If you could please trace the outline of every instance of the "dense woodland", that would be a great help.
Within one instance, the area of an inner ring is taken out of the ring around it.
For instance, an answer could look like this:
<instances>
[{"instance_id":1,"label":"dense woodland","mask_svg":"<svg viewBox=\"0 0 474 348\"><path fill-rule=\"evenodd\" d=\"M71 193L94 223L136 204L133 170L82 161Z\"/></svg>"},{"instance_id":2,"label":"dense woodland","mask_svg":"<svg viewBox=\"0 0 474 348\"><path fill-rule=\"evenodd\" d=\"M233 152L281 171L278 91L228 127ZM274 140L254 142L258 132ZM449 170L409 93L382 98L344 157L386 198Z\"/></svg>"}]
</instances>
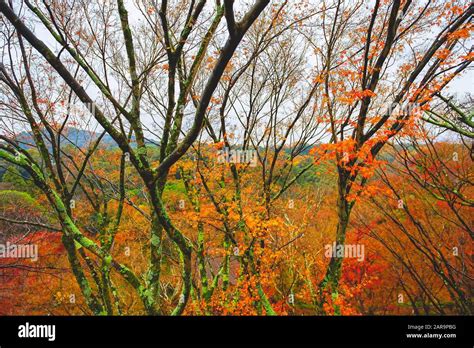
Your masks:
<instances>
[{"instance_id":1,"label":"dense woodland","mask_svg":"<svg viewBox=\"0 0 474 348\"><path fill-rule=\"evenodd\" d=\"M474 6L470 1L352 0L294 1L272 0L0 0L0 315L390 315L473 314L474 99L471 93L474 55L473 24ZM37 260L1 254L6 245L37 245Z\"/></svg>"}]
</instances>

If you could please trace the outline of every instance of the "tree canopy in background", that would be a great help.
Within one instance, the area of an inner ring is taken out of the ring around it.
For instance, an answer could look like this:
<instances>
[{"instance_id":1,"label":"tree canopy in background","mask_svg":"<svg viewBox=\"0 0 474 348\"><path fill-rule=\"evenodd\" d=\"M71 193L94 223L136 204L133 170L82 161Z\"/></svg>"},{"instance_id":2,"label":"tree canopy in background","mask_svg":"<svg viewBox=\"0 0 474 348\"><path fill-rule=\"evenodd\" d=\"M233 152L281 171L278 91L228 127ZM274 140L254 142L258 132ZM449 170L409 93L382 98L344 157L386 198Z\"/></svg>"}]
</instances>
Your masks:
<instances>
[{"instance_id":1,"label":"tree canopy in background","mask_svg":"<svg viewBox=\"0 0 474 348\"><path fill-rule=\"evenodd\" d=\"M356 0L294 1L272 0L235 1L231 0L91 0L0 0L1 63L0 68L0 242L4 245L37 245L38 261L0 255L0 314L187 315L306 315L472 314L473 98L464 82L472 75L474 5L466 1Z\"/></svg>"}]
</instances>

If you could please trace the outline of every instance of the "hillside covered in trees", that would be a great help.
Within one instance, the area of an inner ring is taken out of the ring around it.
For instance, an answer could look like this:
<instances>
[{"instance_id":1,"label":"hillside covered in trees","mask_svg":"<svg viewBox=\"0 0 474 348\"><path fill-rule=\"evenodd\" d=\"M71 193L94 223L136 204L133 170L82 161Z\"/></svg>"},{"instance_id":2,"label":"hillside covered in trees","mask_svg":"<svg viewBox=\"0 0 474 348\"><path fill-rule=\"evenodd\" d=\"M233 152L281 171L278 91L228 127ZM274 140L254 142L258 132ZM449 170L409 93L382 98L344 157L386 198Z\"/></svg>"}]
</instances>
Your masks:
<instances>
[{"instance_id":1,"label":"hillside covered in trees","mask_svg":"<svg viewBox=\"0 0 474 348\"><path fill-rule=\"evenodd\" d=\"M344 0L307 1L159 0L73 1L0 0L0 229L0 315L473 315L474 101L472 93L473 29L474 6L470 1Z\"/></svg>"}]
</instances>

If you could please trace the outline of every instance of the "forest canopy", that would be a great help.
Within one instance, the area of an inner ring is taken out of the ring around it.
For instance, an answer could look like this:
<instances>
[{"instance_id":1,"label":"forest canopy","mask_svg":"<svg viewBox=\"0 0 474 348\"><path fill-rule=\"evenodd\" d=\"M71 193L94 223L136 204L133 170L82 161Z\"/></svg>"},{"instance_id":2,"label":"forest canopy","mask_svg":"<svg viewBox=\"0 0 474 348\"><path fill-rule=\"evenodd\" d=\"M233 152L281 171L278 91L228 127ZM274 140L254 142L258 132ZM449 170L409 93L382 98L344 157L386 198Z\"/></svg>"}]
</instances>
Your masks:
<instances>
[{"instance_id":1,"label":"forest canopy","mask_svg":"<svg viewBox=\"0 0 474 348\"><path fill-rule=\"evenodd\" d=\"M473 314L473 110L472 80L474 4L464 0L325 0L321 1L247 0L0 0L0 247L0 315L314 315ZM20 255L20 250L37 251L37 255Z\"/></svg>"}]
</instances>

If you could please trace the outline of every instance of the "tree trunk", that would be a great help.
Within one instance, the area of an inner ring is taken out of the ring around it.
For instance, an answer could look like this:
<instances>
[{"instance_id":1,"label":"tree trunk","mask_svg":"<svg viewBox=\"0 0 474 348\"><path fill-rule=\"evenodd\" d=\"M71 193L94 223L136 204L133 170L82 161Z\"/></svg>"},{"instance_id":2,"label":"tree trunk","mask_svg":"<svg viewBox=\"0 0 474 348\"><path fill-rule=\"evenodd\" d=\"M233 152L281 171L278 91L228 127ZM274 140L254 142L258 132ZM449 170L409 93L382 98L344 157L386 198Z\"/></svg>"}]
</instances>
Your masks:
<instances>
[{"instance_id":1,"label":"tree trunk","mask_svg":"<svg viewBox=\"0 0 474 348\"><path fill-rule=\"evenodd\" d=\"M345 243L347 227L348 225L352 204L348 202L346 197L348 190L348 178L349 174L344 168L338 168L338 192L337 207L338 221L336 233L336 251L339 246L344 247ZM320 309L322 312L322 306L324 303L324 295L329 292L333 298L337 297L338 293L339 282L341 277L342 271L343 258L332 255L326 271L325 277L324 278L319 285L320 297ZM336 314L338 314L339 309L336 307Z\"/></svg>"}]
</instances>

